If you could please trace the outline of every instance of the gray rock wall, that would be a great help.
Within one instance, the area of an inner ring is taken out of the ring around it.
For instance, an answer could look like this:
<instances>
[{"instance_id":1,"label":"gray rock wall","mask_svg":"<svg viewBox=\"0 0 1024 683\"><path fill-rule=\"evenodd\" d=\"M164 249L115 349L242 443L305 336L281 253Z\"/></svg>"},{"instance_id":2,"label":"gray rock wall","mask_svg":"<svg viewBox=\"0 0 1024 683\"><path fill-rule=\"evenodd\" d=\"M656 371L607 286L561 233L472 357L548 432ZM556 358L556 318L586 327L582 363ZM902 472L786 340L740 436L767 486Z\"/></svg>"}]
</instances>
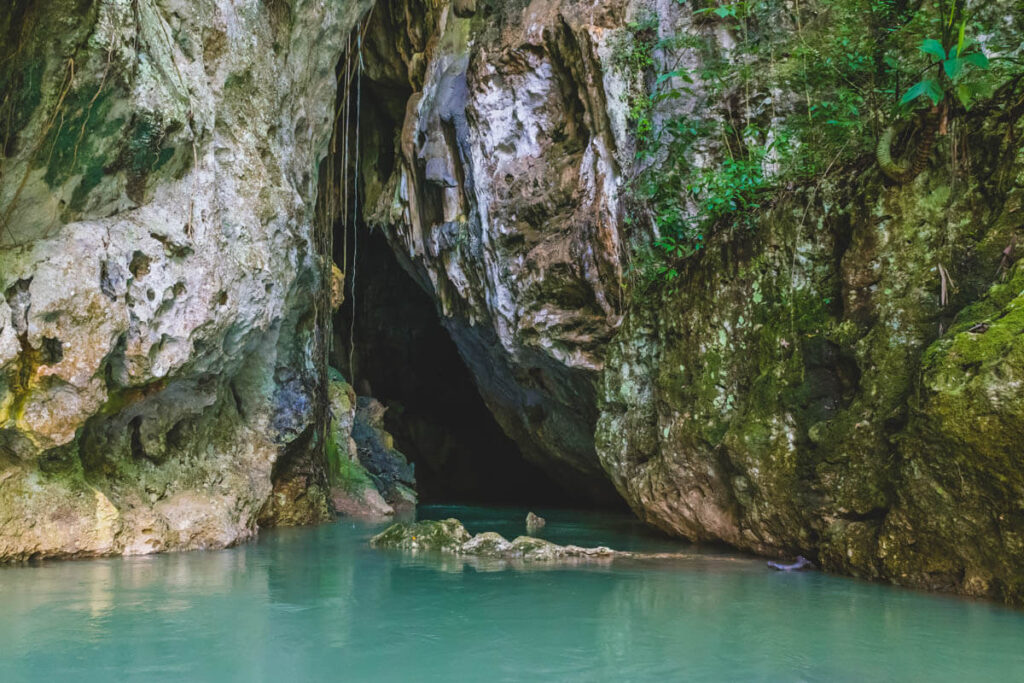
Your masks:
<instances>
[{"instance_id":1,"label":"gray rock wall","mask_svg":"<svg viewBox=\"0 0 1024 683\"><path fill-rule=\"evenodd\" d=\"M230 545L253 536L257 515L270 494L275 462L304 457L318 376L312 359L313 309L309 292L322 286L313 233L316 169L332 129L336 65L349 30L368 3L305 1L17 1L0 22L4 100L0 195L0 558L137 553ZM310 489L320 484L315 464L304 470ZM326 501L321 499L308 515L327 517Z\"/></svg>"}]
</instances>

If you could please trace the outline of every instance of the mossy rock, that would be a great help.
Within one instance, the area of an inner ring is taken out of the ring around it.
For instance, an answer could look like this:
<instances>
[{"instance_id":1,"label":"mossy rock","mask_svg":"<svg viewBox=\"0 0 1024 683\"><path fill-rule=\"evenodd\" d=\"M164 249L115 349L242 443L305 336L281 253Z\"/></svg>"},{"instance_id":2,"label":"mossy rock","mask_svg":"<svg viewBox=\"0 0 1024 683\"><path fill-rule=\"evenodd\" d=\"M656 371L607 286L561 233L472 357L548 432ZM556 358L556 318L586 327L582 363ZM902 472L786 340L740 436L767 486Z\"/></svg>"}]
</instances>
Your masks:
<instances>
[{"instance_id":1,"label":"mossy rock","mask_svg":"<svg viewBox=\"0 0 1024 683\"><path fill-rule=\"evenodd\" d=\"M412 551L424 550L457 553L471 537L461 522L455 519L449 519L438 521L425 521L413 523L396 523L370 541L371 547Z\"/></svg>"}]
</instances>

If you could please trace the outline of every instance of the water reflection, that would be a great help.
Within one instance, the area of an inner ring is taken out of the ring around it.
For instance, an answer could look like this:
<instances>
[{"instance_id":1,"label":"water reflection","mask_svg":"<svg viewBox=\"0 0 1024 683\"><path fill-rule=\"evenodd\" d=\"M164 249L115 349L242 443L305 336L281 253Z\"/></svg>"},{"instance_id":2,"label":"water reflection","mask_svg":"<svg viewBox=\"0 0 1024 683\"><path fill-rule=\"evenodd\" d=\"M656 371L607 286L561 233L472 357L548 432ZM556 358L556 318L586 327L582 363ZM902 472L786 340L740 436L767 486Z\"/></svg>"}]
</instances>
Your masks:
<instances>
[{"instance_id":1,"label":"water reflection","mask_svg":"<svg viewBox=\"0 0 1024 683\"><path fill-rule=\"evenodd\" d=\"M1024 614L991 605L930 596L814 574L785 575L767 571L759 560L701 552L684 561L541 566L427 555L413 557L373 551L365 541L382 527L340 522L333 526L266 533L259 543L226 551L67 563L0 569L0 680L269 680L678 680L766 679L771 680L1018 680L1024 678ZM659 552L679 549L676 543L647 533L624 518L590 517L550 510L545 534L551 541ZM523 532L520 511L484 509L432 509L426 516L459 516L471 531L496 530L511 537Z\"/></svg>"}]
</instances>

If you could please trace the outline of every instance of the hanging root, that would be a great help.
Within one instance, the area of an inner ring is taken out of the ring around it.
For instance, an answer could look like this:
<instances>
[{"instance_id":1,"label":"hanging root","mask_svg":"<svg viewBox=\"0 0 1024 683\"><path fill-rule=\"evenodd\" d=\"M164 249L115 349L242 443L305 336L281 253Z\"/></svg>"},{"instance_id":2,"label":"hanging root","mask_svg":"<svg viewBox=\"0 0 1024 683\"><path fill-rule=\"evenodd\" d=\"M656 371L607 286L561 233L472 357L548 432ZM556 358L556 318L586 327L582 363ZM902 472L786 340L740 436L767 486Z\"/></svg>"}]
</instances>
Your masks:
<instances>
[{"instance_id":1,"label":"hanging root","mask_svg":"<svg viewBox=\"0 0 1024 683\"><path fill-rule=\"evenodd\" d=\"M917 151L913 158L896 162L892 156L892 147L898 130L896 126L889 126L880 137L876 151L876 158L881 171L891 180L899 184L904 184L913 180L923 171L930 157L940 122L939 117L930 116L925 120L923 137L918 146Z\"/></svg>"}]
</instances>

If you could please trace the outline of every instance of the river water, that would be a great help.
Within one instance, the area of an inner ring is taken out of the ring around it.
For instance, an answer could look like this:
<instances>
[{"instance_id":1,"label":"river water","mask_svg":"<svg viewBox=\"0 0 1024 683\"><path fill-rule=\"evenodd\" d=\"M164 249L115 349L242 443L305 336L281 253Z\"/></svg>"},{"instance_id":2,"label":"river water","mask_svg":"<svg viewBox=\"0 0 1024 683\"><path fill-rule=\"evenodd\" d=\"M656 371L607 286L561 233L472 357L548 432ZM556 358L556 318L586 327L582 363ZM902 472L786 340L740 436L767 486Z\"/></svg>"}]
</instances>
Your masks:
<instances>
[{"instance_id":1,"label":"river water","mask_svg":"<svg viewBox=\"0 0 1024 683\"><path fill-rule=\"evenodd\" d=\"M266 531L257 543L224 551L66 562L0 569L0 681L619 681L744 680L795 681L1024 681L1024 612L985 603L924 594L814 573L783 574L767 570L762 560L708 551L670 562L633 562L543 569L481 565L432 556L411 557L369 549L367 539L384 526L341 521L321 528ZM539 510L550 522L542 535L556 542L651 551L687 551L688 547L659 536L621 515ZM523 532L524 509L421 506L420 518L458 517L471 532L496 530L511 538Z\"/></svg>"}]
</instances>

